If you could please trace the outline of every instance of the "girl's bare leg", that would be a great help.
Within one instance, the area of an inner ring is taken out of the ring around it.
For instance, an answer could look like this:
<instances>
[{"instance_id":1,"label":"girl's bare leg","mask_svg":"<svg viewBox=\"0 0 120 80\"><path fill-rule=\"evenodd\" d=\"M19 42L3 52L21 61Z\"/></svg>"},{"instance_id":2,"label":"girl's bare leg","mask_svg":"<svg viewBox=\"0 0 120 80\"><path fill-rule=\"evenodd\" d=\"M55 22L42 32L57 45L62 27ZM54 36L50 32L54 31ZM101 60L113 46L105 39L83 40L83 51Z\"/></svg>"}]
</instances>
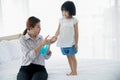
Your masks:
<instances>
[{"instance_id":1,"label":"girl's bare leg","mask_svg":"<svg viewBox=\"0 0 120 80\"><path fill-rule=\"evenodd\" d=\"M72 64L72 60L70 55L67 55L68 61L71 71L69 74L66 75L70 75L73 71Z\"/></svg>"},{"instance_id":2,"label":"girl's bare leg","mask_svg":"<svg viewBox=\"0 0 120 80\"><path fill-rule=\"evenodd\" d=\"M71 56L72 61L72 65L73 67L72 66L73 70L72 75L77 75L77 61L75 55L73 56Z\"/></svg>"},{"instance_id":3,"label":"girl's bare leg","mask_svg":"<svg viewBox=\"0 0 120 80\"><path fill-rule=\"evenodd\" d=\"M69 74L66 75L72 76L73 75L77 75L77 61L75 56L70 56L69 54L68 58L69 56L68 60L71 68L71 73ZM69 59L70 59L70 60L69 61Z\"/></svg>"}]
</instances>

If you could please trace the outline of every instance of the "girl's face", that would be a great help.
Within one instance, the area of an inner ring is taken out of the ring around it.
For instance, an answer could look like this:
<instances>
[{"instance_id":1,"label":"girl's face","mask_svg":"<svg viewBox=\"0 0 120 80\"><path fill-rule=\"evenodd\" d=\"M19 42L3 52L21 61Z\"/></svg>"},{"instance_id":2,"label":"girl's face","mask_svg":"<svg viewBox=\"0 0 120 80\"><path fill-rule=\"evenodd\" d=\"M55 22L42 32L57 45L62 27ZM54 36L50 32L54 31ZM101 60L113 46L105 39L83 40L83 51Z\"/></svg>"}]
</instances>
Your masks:
<instances>
[{"instance_id":1,"label":"girl's face","mask_svg":"<svg viewBox=\"0 0 120 80\"><path fill-rule=\"evenodd\" d=\"M39 34L41 29L40 24L41 23L38 23L34 26L35 27L30 29L35 36Z\"/></svg>"},{"instance_id":2,"label":"girl's face","mask_svg":"<svg viewBox=\"0 0 120 80\"><path fill-rule=\"evenodd\" d=\"M70 17L69 12L70 11L63 10L62 13L64 17L69 18Z\"/></svg>"}]
</instances>

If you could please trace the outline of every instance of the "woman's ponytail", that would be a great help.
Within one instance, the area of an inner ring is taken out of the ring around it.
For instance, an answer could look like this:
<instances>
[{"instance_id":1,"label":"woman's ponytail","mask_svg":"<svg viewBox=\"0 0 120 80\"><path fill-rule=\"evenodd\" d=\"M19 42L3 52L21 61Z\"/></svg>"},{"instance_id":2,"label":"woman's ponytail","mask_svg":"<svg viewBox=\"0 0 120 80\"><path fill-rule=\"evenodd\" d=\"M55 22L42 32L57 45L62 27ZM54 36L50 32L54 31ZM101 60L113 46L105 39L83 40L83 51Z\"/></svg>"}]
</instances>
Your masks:
<instances>
[{"instance_id":1,"label":"woman's ponytail","mask_svg":"<svg viewBox=\"0 0 120 80\"><path fill-rule=\"evenodd\" d=\"M27 32L27 28L26 28L23 33L24 36Z\"/></svg>"}]
</instances>

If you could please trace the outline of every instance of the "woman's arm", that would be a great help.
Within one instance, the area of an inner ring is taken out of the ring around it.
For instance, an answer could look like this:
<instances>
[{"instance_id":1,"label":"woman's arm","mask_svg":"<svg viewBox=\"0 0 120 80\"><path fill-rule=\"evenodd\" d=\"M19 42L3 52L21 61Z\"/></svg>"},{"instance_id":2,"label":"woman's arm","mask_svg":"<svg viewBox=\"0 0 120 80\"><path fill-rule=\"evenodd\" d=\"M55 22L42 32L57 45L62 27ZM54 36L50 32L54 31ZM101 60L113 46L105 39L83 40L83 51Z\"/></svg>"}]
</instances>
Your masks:
<instances>
[{"instance_id":1,"label":"woman's arm","mask_svg":"<svg viewBox=\"0 0 120 80\"><path fill-rule=\"evenodd\" d=\"M47 40L48 36L35 48L34 49L35 53L37 54L42 46L50 42Z\"/></svg>"},{"instance_id":2,"label":"woman's arm","mask_svg":"<svg viewBox=\"0 0 120 80\"><path fill-rule=\"evenodd\" d=\"M44 45L47 43L46 39L41 42L38 46L31 50L32 49L28 49L30 48L26 45L26 41L22 36L20 39L21 49L24 57L26 57L26 59L30 61L31 59L31 61L34 60L34 59L38 53L39 49Z\"/></svg>"},{"instance_id":3,"label":"woman's arm","mask_svg":"<svg viewBox=\"0 0 120 80\"><path fill-rule=\"evenodd\" d=\"M79 35L78 28L78 24L77 22L74 26L75 36L75 45L76 51L78 48L78 41Z\"/></svg>"}]
</instances>

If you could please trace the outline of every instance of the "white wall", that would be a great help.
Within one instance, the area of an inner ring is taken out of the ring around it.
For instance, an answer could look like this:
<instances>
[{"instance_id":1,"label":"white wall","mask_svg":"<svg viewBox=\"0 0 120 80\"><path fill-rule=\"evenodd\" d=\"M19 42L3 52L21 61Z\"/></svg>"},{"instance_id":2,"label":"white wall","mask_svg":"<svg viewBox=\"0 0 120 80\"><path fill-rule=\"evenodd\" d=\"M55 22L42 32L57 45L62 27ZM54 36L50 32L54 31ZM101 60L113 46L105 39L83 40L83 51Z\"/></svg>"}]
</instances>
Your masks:
<instances>
[{"instance_id":1,"label":"white wall","mask_svg":"<svg viewBox=\"0 0 120 80\"><path fill-rule=\"evenodd\" d=\"M107 59L115 59L118 57L119 53L119 47L115 45L120 41L115 42L113 41L118 40L116 30L118 30L118 25L117 27L115 26L119 23L113 23L115 22L117 17L114 16L115 13L116 15L115 6L115 0L71 0L75 3L77 10L77 14L76 16L79 20L79 52L77 56L81 58L88 58ZM47 36L48 34L52 36L55 32L57 28L59 20L59 19L61 16L61 9L60 11L61 5L67 0L1 0L3 13L3 24L2 28L0 25L1 30L2 29L0 33L2 33L0 36L3 36L13 34L20 33L24 30L25 26L26 19L30 16L35 16L41 19L42 30L41 33L43 36ZM57 49L55 43L51 48L53 49L54 55L53 54L54 57L58 56L62 56L58 47ZM116 52L116 54L113 53Z\"/></svg>"}]
</instances>

